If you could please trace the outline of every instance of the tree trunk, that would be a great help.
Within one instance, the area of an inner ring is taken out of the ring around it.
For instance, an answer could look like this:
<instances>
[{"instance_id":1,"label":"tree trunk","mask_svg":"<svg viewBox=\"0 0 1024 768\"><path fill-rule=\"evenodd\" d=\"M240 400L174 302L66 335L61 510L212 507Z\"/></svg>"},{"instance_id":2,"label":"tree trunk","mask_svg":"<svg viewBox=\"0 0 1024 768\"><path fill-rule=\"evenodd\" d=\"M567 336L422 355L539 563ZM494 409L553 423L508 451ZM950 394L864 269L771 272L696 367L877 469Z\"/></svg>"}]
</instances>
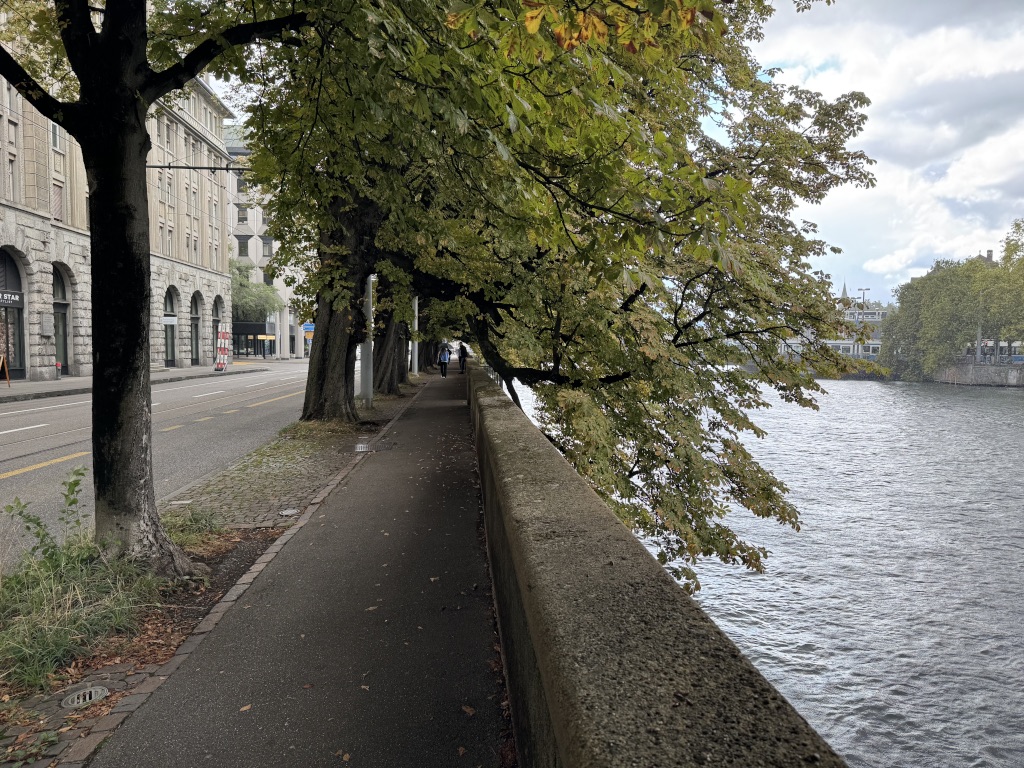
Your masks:
<instances>
[{"instance_id":1,"label":"tree trunk","mask_svg":"<svg viewBox=\"0 0 1024 768\"><path fill-rule=\"evenodd\" d=\"M374 391L381 394L396 395L401 394L398 372L399 368L399 359L402 355L400 348L401 336L399 332L399 323L396 319L393 312L388 311L385 317L385 327L382 333L378 334L374 342Z\"/></svg>"},{"instance_id":2,"label":"tree trunk","mask_svg":"<svg viewBox=\"0 0 1024 768\"><path fill-rule=\"evenodd\" d=\"M376 252L374 241L382 218L379 209L371 203L363 201L350 209L340 197L329 202L336 226L321 237L320 265L331 277L330 282L317 295L316 326L311 352L302 420L326 420L337 419L349 422L360 421L355 402L355 366L357 346L366 338L367 330L363 309L364 287L373 267Z\"/></svg>"},{"instance_id":3,"label":"tree trunk","mask_svg":"<svg viewBox=\"0 0 1024 768\"><path fill-rule=\"evenodd\" d=\"M403 322L399 328L399 340L397 362L398 369L397 374L399 384L410 384L409 373L409 341L411 337L409 328L407 324Z\"/></svg>"},{"instance_id":4,"label":"tree trunk","mask_svg":"<svg viewBox=\"0 0 1024 768\"><path fill-rule=\"evenodd\" d=\"M356 351L365 326L361 312L353 309L351 300L340 310L334 309L332 301L319 293L315 321L317 330L314 335L310 353L306 391L301 420L329 420L336 419L349 422L358 422L359 416L355 402L355 373Z\"/></svg>"},{"instance_id":5,"label":"tree trunk","mask_svg":"<svg viewBox=\"0 0 1024 768\"><path fill-rule=\"evenodd\" d=\"M106 551L146 560L158 574L181 577L195 572L194 566L163 530L157 514L152 469L149 326L151 309L150 254L146 160L150 144L145 122L146 106L130 96L113 105L95 105L92 123L97 129L80 135L89 186L93 355L92 436L96 537Z\"/></svg>"}]
</instances>

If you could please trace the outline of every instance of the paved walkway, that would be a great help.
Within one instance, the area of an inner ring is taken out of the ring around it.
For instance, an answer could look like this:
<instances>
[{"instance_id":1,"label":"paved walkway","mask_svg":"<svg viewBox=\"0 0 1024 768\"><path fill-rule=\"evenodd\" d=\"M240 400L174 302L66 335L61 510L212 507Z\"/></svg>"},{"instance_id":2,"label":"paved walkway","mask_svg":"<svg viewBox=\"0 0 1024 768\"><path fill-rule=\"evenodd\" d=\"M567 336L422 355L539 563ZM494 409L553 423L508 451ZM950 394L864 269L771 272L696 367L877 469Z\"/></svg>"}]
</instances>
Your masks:
<instances>
[{"instance_id":1,"label":"paved walkway","mask_svg":"<svg viewBox=\"0 0 1024 768\"><path fill-rule=\"evenodd\" d=\"M235 768L255 766L498 766L502 720L497 655L486 561L482 543L475 455L466 406L466 378L456 375L443 380L435 376L348 475L293 534L247 588L235 587L235 600L171 676L109 737L90 764L94 768L151 765L167 768L212 765Z\"/></svg>"}]
</instances>

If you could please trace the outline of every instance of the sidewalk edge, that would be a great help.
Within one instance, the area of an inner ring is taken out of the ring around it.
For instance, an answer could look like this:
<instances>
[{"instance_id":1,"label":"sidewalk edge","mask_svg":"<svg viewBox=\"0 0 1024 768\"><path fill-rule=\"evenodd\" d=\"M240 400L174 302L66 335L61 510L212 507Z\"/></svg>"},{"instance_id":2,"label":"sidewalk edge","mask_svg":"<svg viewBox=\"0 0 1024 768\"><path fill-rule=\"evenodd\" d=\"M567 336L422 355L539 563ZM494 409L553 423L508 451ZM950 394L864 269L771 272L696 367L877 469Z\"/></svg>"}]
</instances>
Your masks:
<instances>
[{"instance_id":1,"label":"sidewalk edge","mask_svg":"<svg viewBox=\"0 0 1024 768\"><path fill-rule=\"evenodd\" d=\"M60 768L83 768L110 734L148 699L171 674L181 666L235 603L294 535L319 509L322 503L376 446L429 386L428 381L368 443L368 451L357 454L312 498L299 518L272 544L207 613L177 650L174 656L132 689L128 697L106 717L91 728L88 734L61 756L56 764Z\"/></svg>"}]
</instances>

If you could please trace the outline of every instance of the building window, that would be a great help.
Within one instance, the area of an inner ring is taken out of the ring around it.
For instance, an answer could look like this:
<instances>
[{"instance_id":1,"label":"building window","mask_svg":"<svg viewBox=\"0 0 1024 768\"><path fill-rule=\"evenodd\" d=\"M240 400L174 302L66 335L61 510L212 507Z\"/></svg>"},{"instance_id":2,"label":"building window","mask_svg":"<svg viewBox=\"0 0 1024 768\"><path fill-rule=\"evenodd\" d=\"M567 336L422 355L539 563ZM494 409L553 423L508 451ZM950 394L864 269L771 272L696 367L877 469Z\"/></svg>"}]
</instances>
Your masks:
<instances>
[{"instance_id":1,"label":"building window","mask_svg":"<svg viewBox=\"0 0 1024 768\"><path fill-rule=\"evenodd\" d=\"M238 213L237 222L240 224L244 224L248 223L248 207L240 205L238 208Z\"/></svg>"},{"instance_id":2,"label":"building window","mask_svg":"<svg viewBox=\"0 0 1024 768\"><path fill-rule=\"evenodd\" d=\"M51 123L51 145L53 149L59 152L65 152L65 136L62 128L56 123Z\"/></svg>"},{"instance_id":3,"label":"building window","mask_svg":"<svg viewBox=\"0 0 1024 768\"><path fill-rule=\"evenodd\" d=\"M7 100L6 105L11 117L14 117L18 115L18 102L19 94L16 88L10 83L6 84Z\"/></svg>"},{"instance_id":4,"label":"building window","mask_svg":"<svg viewBox=\"0 0 1024 768\"><path fill-rule=\"evenodd\" d=\"M242 194L248 191L248 183L241 175L237 175L237 193Z\"/></svg>"},{"instance_id":5,"label":"building window","mask_svg":"<svg viewBox=\"0 0 1024 768\"><path fill-rule=\"evenodd\" d=\"M64 187L59 184L53 184L51 194L51 210L52 218L56 221L64 221Z\"/></svg>"},{"instance_id":6,"label":"building window","mask_svg":"<svg viewBox=\"0 0 1024 768\"><path fill-rule=\"evenodd\" d=\"M272 274L268 271L263 271L263 281L265 285L269 286L273 286L273 278Z\"/></svg>"},{"instance_id":7,"label":"building window","mask_svg":"<svg viewBox=\"0 0 1024 768\"><path fill-rule=\"evenodd\" d=\"M20 202L20 185L17 160L16 156L12 155L8 155L5 177L5 191L9 200L16 202Z\"/></svg>"},{"instance_id":8,"label":"building window","mask_svg":"<svg viewBox=\"0 0 1024 768\"><path fill-rule=\"evenodd\" d=\"M165 254L170 257L173 257L174 232L173 228L167 226L166 233L167 238L165 248Z\"/></svg>"},{"instance_id":9,"label":"building window","mask_svg":"<svg viewBox=\"0 0 1024 768\"><path fill-rule=\"evenodd\" d=\"M248 250L248 238L238 238L238 258L248 258L249 255Z\"/></svg>"},{"instance_id":10,"label":"building window","mask_svg":"<svg viewBox=\"0 0 1024 768\"><path fill-rule=\"evenodd\" d=\"M273 241L269 238L262 238L262 254L263 258L268 259L273 256Z\"/></svg>"}]
</instances>

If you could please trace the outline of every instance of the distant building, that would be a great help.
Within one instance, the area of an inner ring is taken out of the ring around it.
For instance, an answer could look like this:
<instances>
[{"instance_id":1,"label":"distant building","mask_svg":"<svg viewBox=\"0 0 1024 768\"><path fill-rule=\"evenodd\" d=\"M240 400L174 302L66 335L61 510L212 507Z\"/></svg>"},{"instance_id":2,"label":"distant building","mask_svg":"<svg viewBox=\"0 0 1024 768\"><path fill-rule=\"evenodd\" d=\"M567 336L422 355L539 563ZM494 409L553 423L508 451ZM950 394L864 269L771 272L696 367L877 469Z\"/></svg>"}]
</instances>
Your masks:
<instances>
[{"instance_id":1,"label":"distant building","mask_svg":"<svg viewBox=\"0 0 1024 768\"><path fill-rule=\"evenodd\" d=\"M277 358L304 357L305 344L300 319L292 308L294 293L280 277L273 279L264 271L277 250L277 243L267 233L267 220L260 200L248 183L242 170L234 170L231 181L231 204L233 211L232 237L236 258L249 263L254 267L251 277L254 282L261 282L274 288L285 305L284 309L260 322L235 322L233 327L234 351L235 356L258 355ZM242 126L230 125L225 128L226 149L235 163L251 154L245 143Z\"/></svg>"},{"instance_id":2,"label":"distant building","mask_svg":"<svg viewBox=\"0 0 1024 768\"><path fill-rule=\"evenodd\" d=\"M844 319L862 328L866 328L869 333L866 341L860 343L853 337L826 341L828 346L841 354L859 359L876 360L881 348L881 324L893 309L891 305L885 306L878 302L867 301L862 303L856 301L851 305L845 282L840 297L840 302L849 305L844 311Z\"/></svg>"},{"instance_id":3,"label":"distant building","mask_svg":"<svg viewBox=\"0 0 1024 768\"><path fill-rule=\"evenodd\" d=\"M86 176L80 148L61 127L40 115L10 84L0 78L0 349L14 378L46 380L62 375L92 375L91 263ZM155 106L147 122L153 146L149 158L150 169L148 173L152 260L151 365L156 368L214 364L214 338L218 329L230 329L230 279L227 268L228 230L224 218L227 206L226 170L190 170L195 166L225 167L228 158L221 135L223 118L232 115L203 80L197 78L180 97Z\"/></svg>"}]
</instances>

